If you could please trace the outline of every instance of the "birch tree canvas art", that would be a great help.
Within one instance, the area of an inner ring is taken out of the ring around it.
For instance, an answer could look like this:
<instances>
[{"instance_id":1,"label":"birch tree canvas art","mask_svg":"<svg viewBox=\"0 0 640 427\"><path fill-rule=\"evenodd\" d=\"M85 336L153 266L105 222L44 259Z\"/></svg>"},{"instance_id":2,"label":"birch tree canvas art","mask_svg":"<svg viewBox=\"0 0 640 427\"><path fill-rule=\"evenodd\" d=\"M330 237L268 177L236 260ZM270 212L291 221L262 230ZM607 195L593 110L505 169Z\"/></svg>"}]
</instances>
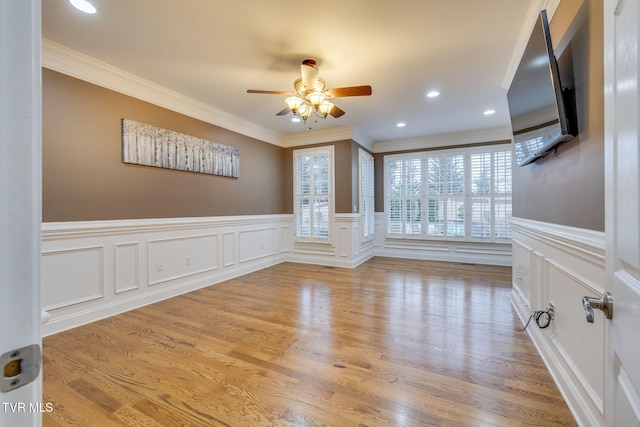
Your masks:
<instances>
[{"instance_id":1,"label":"birch tree canvas art","mask_svg":"<svg viewBox=\"0 0 640 427\"><path fill-rule=\"evenodd\" d=\"M239 164L240 156L239 149L210 141L126 119L122 119L122 146L123 150L122 161L126 163L157 167L237 178L239 177Z\"/></svg>"}]
</instances>

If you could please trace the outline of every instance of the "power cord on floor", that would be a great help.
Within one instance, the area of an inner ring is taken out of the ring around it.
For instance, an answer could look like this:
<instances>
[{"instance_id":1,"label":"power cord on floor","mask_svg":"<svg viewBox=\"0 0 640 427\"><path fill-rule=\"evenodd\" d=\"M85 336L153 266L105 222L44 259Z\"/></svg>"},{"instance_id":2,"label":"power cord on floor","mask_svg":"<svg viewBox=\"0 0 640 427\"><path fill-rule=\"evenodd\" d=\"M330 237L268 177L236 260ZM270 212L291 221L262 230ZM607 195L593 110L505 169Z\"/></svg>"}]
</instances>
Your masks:
<instances>
[{"instance_id":1,"label":"power cord on floor","mask_svg":"<svg viewBox=\"0 0 640 427\"><path fill-rule=\"evenodd\" d=\"M533 312L523 329L519 329L519 331L524 331L528 326L531 320L531 319L535 319L536 323L540 329L544 329L548 327L551 323L552 318L552 314L550 313L550 309L545 310L537 310Z\"/></svg>"}]
</instances>

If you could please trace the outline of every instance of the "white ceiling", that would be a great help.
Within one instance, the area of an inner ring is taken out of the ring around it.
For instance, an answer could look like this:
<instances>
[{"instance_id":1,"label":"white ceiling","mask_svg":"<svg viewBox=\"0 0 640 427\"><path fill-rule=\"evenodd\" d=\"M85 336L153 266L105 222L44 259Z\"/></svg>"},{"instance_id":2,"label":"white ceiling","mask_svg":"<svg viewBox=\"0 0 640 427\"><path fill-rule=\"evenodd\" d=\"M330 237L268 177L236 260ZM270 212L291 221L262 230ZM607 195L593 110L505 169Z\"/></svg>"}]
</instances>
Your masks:
<instances>
[{"instance_id":1,"label":"white ceiling","mask_svg":"<svg viewBox=\"0 0 640 427\"><path fill-rule=\"evenodd\" d=\"M283 136L304 131L309 127L289 120L291 116L279 117L275 114L284 108L284 95L247 94L246 89L293 90L292 83L300 74L300 62L306 58L315 59L328 88L370 84L373 89L373 96L335 99L335 103L347 113L338 119L330 117L312 124L314 130L348 126L357 130L373 141L386 141L425 136L503 128L510 126L504 81L533 0L328 0L317 2L282 0L93 0L97 13L89 16L75 9L65 0L42 0L42 37L46 39L165 87ZM429 89L437 89L442 94L433 100L424 96ZM489 117L482 113L492 108L497 112ZM403 129L395 126L400 120L407 124Z\"/></svg>"}]
</instances>

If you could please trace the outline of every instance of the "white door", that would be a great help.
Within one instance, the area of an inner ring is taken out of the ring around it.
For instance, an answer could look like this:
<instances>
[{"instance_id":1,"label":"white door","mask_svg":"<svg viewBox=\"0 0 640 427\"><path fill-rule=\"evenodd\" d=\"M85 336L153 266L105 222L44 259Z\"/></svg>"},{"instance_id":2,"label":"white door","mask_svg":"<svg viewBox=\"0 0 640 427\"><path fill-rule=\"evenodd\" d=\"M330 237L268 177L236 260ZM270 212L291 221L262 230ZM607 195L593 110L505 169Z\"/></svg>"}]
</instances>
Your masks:
<instances>
[{"instance_id":1,"label":"white door","mask_svg":"<svg viewBox=\"0 0 640 427\"><path fill-rule=\"evenodd\" d=\"M640 126L639 58L638 49L640 40L638 26L640 22L638 0L604 0L605 96L605 175L607 286L613 298L613 317L607 324L607 342L605 374L605 418L607 426L640 426L640 201Z\"/></svg>"},{"instance_id":2,"label":"white door","mask_svg":"<svg viewBox=\"0 0 640 427\"><path fill-rule=\"evenodd\" d=\"M40 276L41 180L41 129L40 0L0 0L0 374L0 427L37 426L41 424L41 412L53 408L42 402L40 366L41 330Z\"/></svg>"}]
</instances>

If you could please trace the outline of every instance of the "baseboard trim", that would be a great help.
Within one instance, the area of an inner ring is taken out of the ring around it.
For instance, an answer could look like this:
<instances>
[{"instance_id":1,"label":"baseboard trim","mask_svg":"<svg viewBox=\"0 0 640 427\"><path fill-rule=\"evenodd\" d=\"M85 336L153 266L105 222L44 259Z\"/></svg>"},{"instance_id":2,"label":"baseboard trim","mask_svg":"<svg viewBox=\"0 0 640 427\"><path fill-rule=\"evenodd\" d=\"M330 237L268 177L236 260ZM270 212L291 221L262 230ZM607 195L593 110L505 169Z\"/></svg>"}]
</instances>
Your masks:
<instances>
[{"instance_id":1,"label":"baseboard trim","mask_svg":"<svg viewBox=\"0 0 640 427\"><path fill-rule=\"evenodd\" d=\"M379 256L396 258L415 259L433 261L441 261L502 266L511 266L512 258L510 251L506 252L498 251L494 252L490 251L471 250L471 249L464 250L460 245L453 245L457 248L451 251L448 245L425 245L421 247L405 247L407 246L395 247L386 245L383 247L376 247L374 252L375 256Z\"/></svg>"}]
</instances>

